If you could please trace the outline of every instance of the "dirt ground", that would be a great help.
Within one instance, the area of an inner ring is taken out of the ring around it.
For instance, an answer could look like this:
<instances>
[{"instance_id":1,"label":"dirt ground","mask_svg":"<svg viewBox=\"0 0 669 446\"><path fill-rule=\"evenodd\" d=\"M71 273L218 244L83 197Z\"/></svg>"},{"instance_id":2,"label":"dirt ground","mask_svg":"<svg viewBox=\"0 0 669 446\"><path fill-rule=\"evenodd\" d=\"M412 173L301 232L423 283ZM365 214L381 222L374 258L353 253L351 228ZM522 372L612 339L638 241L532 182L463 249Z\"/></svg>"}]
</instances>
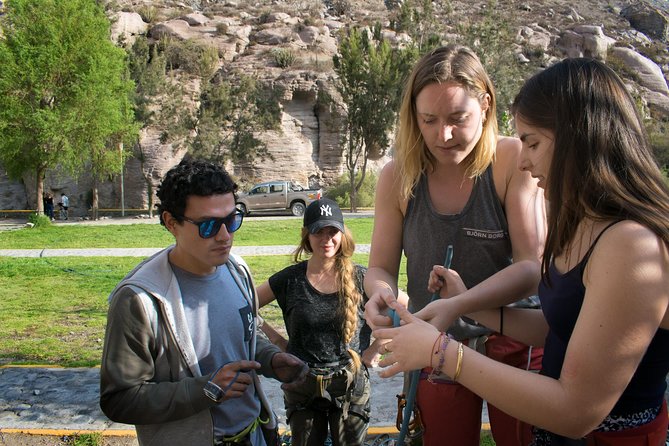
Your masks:
<instances>
[{"instance_id":1,"label":"dirt ground","mask_svg":"<svg viewBox=\"0 0 669 446\"><path fill-rule=\"evenodd\" d=\"M62 436L34 435L22 433L0 433L0 446L59 446L74 445L75 438L71 436ZM125 436L103 436L102 443L98 444L90 443L84 443L91 446L139 446L135 437Z\"/></svg>"}]
</instances>

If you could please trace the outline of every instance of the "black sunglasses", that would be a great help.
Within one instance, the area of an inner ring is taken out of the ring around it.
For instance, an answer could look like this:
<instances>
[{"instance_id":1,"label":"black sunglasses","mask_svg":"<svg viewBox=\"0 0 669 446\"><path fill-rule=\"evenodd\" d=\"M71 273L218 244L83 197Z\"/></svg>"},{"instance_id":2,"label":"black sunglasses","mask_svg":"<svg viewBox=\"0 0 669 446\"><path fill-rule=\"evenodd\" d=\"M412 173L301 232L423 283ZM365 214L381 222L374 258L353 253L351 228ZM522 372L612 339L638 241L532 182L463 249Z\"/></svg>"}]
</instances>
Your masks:
<instances>
[{"instance_id":1,"label":"black sunglasses","mask_svg":"<svg viewBox=\"0 0 669 446\"><path fill-rule=\"evenodd\" d=\"M237 210L227 216L222 218L214 218L198 221L194 221L184 216L183 217L184 220L197 226L199 230L199 236L204 239L211 238L217 235L222 225L224 224L228 233L233 233L241 227L243 220L243 213Z\"/></svg>"}]
</instances>

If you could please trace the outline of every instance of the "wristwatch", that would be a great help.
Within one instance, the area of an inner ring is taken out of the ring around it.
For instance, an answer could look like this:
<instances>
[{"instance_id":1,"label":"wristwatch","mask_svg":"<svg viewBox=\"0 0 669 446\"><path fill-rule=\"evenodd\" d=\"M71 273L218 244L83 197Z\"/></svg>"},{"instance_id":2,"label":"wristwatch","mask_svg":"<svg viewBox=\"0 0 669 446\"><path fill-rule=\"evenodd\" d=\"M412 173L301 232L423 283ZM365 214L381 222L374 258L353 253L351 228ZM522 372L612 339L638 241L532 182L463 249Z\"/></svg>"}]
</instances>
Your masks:
<instances>
[{"instance_id":1,"label":"wristwatch","mask_svg":"<svg viewBox=\"0 0 669 446\"><path fill-rule=\"evenodd\" d=\"M203 389L204 393L208 398L217 403L220 403L223 397L223 389L216 384L211 380L206 383Z\"/></svg>"},{"instance_id":2,"label":"wristwatch","mask_svg":"<svg viewBox=\"0 0 669 446\"><path fill-rule=\"evenodd\" d=\"M224 396L224 392L222 388L216 384L211 380L209 380L204 387L203 391L206 396L213 401L217 403L220 403ZM212 375L212 379L214 378L223 367L218 368Z\"/></svg>"}]
</instances>

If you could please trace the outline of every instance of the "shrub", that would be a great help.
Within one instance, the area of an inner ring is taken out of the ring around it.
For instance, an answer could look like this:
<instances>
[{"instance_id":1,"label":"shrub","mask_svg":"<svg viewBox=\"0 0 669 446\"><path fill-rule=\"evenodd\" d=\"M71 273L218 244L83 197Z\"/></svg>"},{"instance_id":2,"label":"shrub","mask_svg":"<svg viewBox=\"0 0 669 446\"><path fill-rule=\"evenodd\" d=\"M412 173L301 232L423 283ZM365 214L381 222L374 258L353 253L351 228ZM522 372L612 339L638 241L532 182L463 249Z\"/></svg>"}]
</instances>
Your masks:
<instances>
[{"instance_id":1,"label":"shrub","mask_svg":"<svg viewBox=\"0 0 669 446\"><path fill-rule=\"evenodd\" d=\"M34 213L29 215L28 221L33 224L35 228L43 227L47 227L51 225L51 223L50 218L45 215L41 214Z\"/></svg>"},{"instance_id":2,"label":"shrub","mask_svg":"<svg viewBox=\"0 0 669 446\"><path fill-rule=\"evenodd\" d=\"M351 10L351 4L349 0L331 0L329 3L329 8L333 15L340 16L344 15Z\"/></svg>"},{"instance_id":3,"label":"shrub","mask_svg":"<svg viewBox=\"0 0 669 446\"><path fill-rule=\"evenodd\" d=\"M95 432L93 433L88 433L75 435L68 444L75 446L98 446L103 444L103 438L101 433Z\"/></svg>"},{"instance_id":4,"label":"shrub","mask_svg":"<svg viewBox=\"0 0 669 446\"><path fill-rule=\"evenodd\" d=\"M357 207L374 207L375 191L378 177L376 173L368 171L366 174L365 179L361 187L357 193ZM339 177L335 185L325 192L325 196L334 200L343 208L350 208L350 187L348 173Z\"/></svg>"},{"instance_id":5,"label":"shrub","mask_svg":"<svg viewBox=\"0 0 669 446\"><path fill-rule=\"evenodd\" d=\"M228 30L228 26L226 23L220 22L216 24L216 35L220 36L225 35L227 34Z\"/></svg>"},{"instance_id":6,"label":"shrub","mask_svg":"<svg viewBox=\"0 0 669 446\"><path fill-rule=\"evenodd\" d=\"M268 11L263 11L258 18L259 25L260 24L264 24L269 22L271 14L271 11L270 11L266 10Z\"/></svg>"},{"instance_id":7,"label":"shrub","mask_svg":"<svg viewBox=\"0 0 669 446\"><path fill-rule=\"evenodd\" d=\"M160 42L164 49L167 65L171 69L181 69L187 73L207 78L214 74L218 61L218 50L205 44L198 43L188 40L184 41L180 41L173 39L164 39Z\"/></svg>"},{"instance_id":8,"label":"shrub","mask_svg":"<svg viewBox=\"0 0 669 446\"><path fill-rule=\"evenodd\" d=\"M144 5L138 9L137 13L141 16L142 20L147 23L153 23L157 20L158 10L153 6L148 6Z\"/></svg>"},{"instance_id":9,"label":"shrub","mask_svg":"<svg viewBox=\"0 0 669 446\"><path fill-rule=\"evenodd\" d=\"M296 57L294 53L291 50L282 48L276 48L272 50L272 56L276 65L281 68L286 68L291 66L295 63Z\"/></svg>"}]
</instances>

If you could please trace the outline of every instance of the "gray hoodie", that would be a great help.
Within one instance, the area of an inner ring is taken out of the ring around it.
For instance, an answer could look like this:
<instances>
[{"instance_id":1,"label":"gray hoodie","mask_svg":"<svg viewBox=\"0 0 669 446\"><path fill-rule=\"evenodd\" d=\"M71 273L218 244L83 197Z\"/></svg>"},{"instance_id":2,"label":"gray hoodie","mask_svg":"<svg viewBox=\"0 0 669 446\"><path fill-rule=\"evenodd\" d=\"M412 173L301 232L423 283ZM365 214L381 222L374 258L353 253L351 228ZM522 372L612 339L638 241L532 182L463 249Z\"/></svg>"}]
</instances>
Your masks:
<instances>
[{"instance_id":1,"label":"gray hoodie","mask_svg":"<svg viewBox=\"0 0 669 446\"><path fill-rule=\"evenodd\" d=\"M140 445L213 445L213 422L209 408L217 404L205 396L203 388L212 375L202 376L187 326L179 285L168 260L168 253L173 247L169 247L141 263L123 279L111 293L101 368L100 407L112 421L135 425ZM276 379L271 367L271 358L280 350L255 330L248 347L252 357L262 365L259 373ZM228 264L231 274L257 316L257 299L250 275L242 259L231 255ZM262 404L262 419L270 418L267 428L276 427L276 418L262 389L258 377L254 373L255 387Z\"/></svg>"}]
</instances>

